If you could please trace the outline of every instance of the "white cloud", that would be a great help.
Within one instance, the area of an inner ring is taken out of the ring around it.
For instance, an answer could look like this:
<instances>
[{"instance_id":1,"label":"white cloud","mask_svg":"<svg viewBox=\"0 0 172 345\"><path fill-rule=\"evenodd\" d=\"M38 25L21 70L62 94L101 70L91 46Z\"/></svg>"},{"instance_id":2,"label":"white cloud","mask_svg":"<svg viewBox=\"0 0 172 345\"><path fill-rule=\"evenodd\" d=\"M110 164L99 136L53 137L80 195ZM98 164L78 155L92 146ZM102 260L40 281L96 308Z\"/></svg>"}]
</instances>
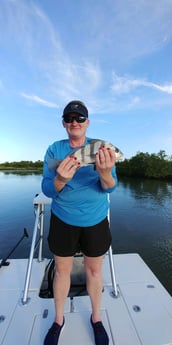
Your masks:
<instances>
[{"instance_id":1,"label":"white cloud","mask_svg":"<svg viewBox=\"0 0 172 345\"><path fill-rule=\"evenodd\" d=\"M85 31L81 26L78 35L81 34L84 39L87 34L89 41L85 46L83 44L83 52L95 54L99 57L99 61L103 60L105 62L112 65L120 65L124 63L143 56L147 56L159 50L168 44L172 38L172 27L171 23L172 13L172 4L171 0L158 0L158 4L153 0L146 0L138 1L132 0L118 1L110 0L105 2L103 1L95 1L93 6L92 0L88 0L85 5L85 16L82 22L84 26L84 22L88 23Z\"/></svg>"},{"instance_id":2,"label":"white cloud","mask_svg":"<svg viewBox=\"0 0 172 345\"><path fill-rule=\"evenodd\" d=\"M130 109L131 109L136 107L141 104L141 102L140 98L136 96L137 97L133 97L129 102L127 106L129 110Z\"/></svg>"},{"instance_id":3,"label":"white cloud","mask_svg":"<svg viewBox=\"0 0 172 345\"><path fill-rule=\"evenodd\" d=\"M154 88L166 93L172 94L172 83L168 83L164 85L160 85L152 83L149 83L151 88L151 86Z\"/></svg>"},{"instance_id":4,"label":"white cloud","mask_svg":"<svg viewBox=\"0 0 172 345\"><path fill-rule=\"evenodd\" d=\"M20 68L15 62L20 56L24 63L27 71L31 72L31 77L28 73L28 82L32 91L34 81L34 91L26 97L35 102L46 105L51 104L56 107L56 101L61 103L74 98L79 98L86 101L92 107L99 109L113 110L121 108L121 104L117 105L111 98L112 94L109 90L111 81L110 79L112 67L130 59L149 54L167 44L172 36L172 28L171 24L172 7L171 0L158 0L160 5L156 6L154 0L147 1L143 0L137 3L133 0L118 1L114 5L114 0L110 0L106 3L96 0L93 5L91 0L78 7L78 11L81 15L81 20L73 23L64 31L64 26L60 27L61 19L58 13L58 2L52 0L51 11L44 11L43 7L36 5L40 2L28 2L24 0L11 1L1 0L2 10L0 14L1 26L0 38L2 42L8 42L8 50L15 41L16 56L12 50L14 71ZM172 94L172 84L165 83L161 85L139 78L118 75L114 73L111 89L114 95L126 94L141 87L156 89L167 94ZM141 101L139 97L134 95L130 100L123 100L124 108L137 106ZM45 94L45 88L47 98L56 100L52 104L34 94ZM51 19L52 10L56 11L56 22ZM73 4L68 4L70 10L75 12L76 8ZM25 89L25 85L21 84L18 89L21 90ZM95 12L98 16L95 22ZM9 18L5 24L5 18ZM64 41L68 35L68 40ZM82 45L80 44L82 36Z\"/></svg>"},{"instance_id":5,"label":"white cloud","mask_svg":"<svg viewBox=\"0 0 172 345\"><path fill-rule=\"evenodd\" d=\"M134 89L141 87L146 87L156 89L163 92L170 94L172 94L172 83L167 83L163 85L158 84L142 79L135 79L131 77L127 76L118 76L117 74L113 73L112 80L113 78L113 82L111 88L114 93L117 94L129 93L130 92Z\"/></svg>"},{"instance_id":6,"label":"white cloud","mask_svg":"<svg viewBox=\"0 0 172 345\"><path fill-rule=\"evenodd\" d=\"M52 108L58 108L58 105L56 104L43 99L35 95L31 95L23 93L20 94L20 95L25 98L31 101L31 102L35 102L44 106Z\"/></svg>"},{"instance_id":7,"label":"white cloud","mask_svg":"<svg viewBox=\"0 0 172 345\"><path fill-rule=\"evenodd\" d=\"M100 87L102 82L102 74L101 70L99 66L88 61L84 61L82 65L73 64L69 59L65 59L67 60L63 62L57 62L56 67L51 65L47 66L49 77L50 84L54 95L66 101L73 98L83 98L87 99L92 98ZM55 73L52 72L55 70Z\"/></svg>"},{"instance_id":8,"label":"white cloud","mask_svg":"<svg viewBox=\"0 0 172 345\"><path fill-rule=\"evenodd\" d=\"M112 77L113 81L112 86L112 91L113 91L117 94L126 93L130 92L132 89L136 88L142 84L143 84L143 81L127 77L128 76L121 77L123 76L118 76L117 74L113 72Z\"/></svg>"},{"instance_id":9,"label":"white cloud","mask_svg":"<svg viewBox=\"0 0 172 345\"><path fill-rule=\"evenodd\" d=\"M83 98L87 99L91 97L93 93L97 91L102 81L101 69L98 62L93 61L94 59L85 56L81 61L75 57L80 50L84 48L87 44L77 47L76 55L70 52L63 44L63 38L58 30L46 12L32 2L28 6L27 1L21 0L11 2L2 0L8 19L7 26L1 25L7 30L0 33L0 39L3 35L7 41L12 38L13 44L15 41L15 50L17 46L17 63L21 56L26 68L31 70L33 76L36 76L38 86L42 88L46 87L48 96L55 97L53 98L65 102L72 98ZM33 83L28 74L28 80L32 85ZM11 49L10 44L8 49ZM76 49L74 44L73 49ZM36 83L34 87L36 90ZM23 84L20 88L22 90ZM0 18L3 14L3 11Z\"/></svg>"}]
</instances>

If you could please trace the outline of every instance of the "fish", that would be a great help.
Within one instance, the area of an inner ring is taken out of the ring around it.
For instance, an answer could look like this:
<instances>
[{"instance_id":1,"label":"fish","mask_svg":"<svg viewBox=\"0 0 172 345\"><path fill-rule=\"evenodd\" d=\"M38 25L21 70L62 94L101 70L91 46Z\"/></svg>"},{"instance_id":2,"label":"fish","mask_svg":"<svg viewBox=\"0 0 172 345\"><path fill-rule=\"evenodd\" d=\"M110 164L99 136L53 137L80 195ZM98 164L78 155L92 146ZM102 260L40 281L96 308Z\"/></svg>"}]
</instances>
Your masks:
<instances>
[{"instance_id":1,"label":"fish","mask_svg":"<svg viewBox=\"0 0 172 345\"><path fill-rule=\"evenodd\" d=\"M96 154L100 148L101 147L109 148L113 151L115 152L116 160L122 160L123 156L123 154L121 150L112 144L106 141L99 139L93 139L87 144L78 148L73 150L69 155L76 158L80 163L79 167L82 167L91 165L95 165L95 160ZM49 170L55 170L59 165L62 160L57 159L53 158L50 158L48 162L48 166Z\"/></svg>"}]
</instances>

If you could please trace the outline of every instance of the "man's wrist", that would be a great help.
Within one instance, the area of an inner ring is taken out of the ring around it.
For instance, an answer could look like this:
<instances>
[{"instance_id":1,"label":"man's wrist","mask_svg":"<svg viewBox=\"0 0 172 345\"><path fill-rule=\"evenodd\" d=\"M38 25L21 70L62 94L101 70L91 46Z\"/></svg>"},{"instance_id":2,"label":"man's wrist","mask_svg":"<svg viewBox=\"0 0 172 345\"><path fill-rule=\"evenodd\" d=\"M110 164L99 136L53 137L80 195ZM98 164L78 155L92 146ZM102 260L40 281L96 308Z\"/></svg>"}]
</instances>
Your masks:
<instances>
[{"instance_id":1,"label":"man's wrist","mask_svg":"<svg viewBox=\"0 0 172 345\"><path fill-rule=\"evenodd\" d=\"M54 185L57 191L60 192L64 187L67 182L67 179L64 178L58 175L56 175L54 179Z\"/></svg>"},{"instance_id":2,"label":"man's wrist","mask_svg":"<svg viewBox=\"0 0 172 345\"><path fill-rule=\"evenodd\" d=\"M68 179L58 174L55 176L55 180L59 182L60 183L64 183L65 185L68 181Z\"/></svg>"}]
</instances>

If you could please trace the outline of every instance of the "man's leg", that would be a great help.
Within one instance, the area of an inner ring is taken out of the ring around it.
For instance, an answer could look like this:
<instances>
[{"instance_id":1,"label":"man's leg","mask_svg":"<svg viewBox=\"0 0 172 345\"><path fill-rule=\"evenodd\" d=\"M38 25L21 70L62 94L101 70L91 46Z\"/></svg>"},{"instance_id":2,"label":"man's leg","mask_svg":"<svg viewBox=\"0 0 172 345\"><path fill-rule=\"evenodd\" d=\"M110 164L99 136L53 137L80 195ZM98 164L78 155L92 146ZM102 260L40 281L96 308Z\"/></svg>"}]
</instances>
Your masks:
<instances>
[{"instance_id":1,"label":"man's leg","mask_svg":"<svg viewBox=\"0 0 172 345\"><path fill-rule=\"evenodd\" d=\"M73 257L63 257L55 256L55 273L53 285L54 295L55 308L56 314L55 322L53 323L46 336L44 340L44 345L57 345L65 320L64 319L64 307L65 303L70 287L70 274L72 269Z\"/></svg>"},{"instance_id":2,"label":"man's leg","mask_svg":"<svg viewBox=\"0 0 172 345\"><path fill-rule=\"evenodd\" d=\"M69 292L70 286L70 275L72 268L73 260L73 256L69 257L63 257L55 256L55 273L53 285L54 297L56 316L55 322L59 324L60 325L62 325L63 321L64 313L64 308L65 302Z\"/></svg>"},{"instance_id":3,"label":"man's leg","mask_svg":"<svg viewBox=\"0 0 172 345\"><path fill-rule=\"evenodd\" d=\"M95 257L89 257L85 256L84 258L86 275L87 281L87 290L90 297L92 308L92 322L96 322L101 320L100 310L102 293L102 264L103 256Z\"/></svg>"},{"instance_id":4,"label":"man's leg","mask_svg":"<svg viewBox=\"0 0 172 345\"><path fill-rule=\"evenodd\" d=\"M91 300L92 308L92 312L91 319L90 319L94 334L95 341L95 345L109 345L109 338L101 320L100 310L101 306L102 286L102 264L103 256L95 257L89 257L85 256L85 268L87 280L87 290L89 294Z\"/></svg>"}]
</instances>

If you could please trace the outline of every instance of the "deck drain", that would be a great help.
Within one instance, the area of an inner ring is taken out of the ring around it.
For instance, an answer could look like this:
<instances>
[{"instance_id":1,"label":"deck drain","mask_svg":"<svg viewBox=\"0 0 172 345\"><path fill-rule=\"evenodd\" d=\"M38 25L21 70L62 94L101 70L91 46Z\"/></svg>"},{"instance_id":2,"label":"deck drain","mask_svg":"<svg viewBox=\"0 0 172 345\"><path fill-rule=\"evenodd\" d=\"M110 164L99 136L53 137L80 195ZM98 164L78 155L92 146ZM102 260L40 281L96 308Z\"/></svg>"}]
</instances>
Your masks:
<instances>
[{"instance_id":1,"label":"deck drain","mask_svg":"<svg viewBox=\"0 0 172 345\"><path fill-rule=\"evenodd\" d=\"M136 312L140 312L141 310L141 309L138 305L134 305L133 308L134 311Z\"/></svg>"},{"instance_id":2,"label":"deck drain","mask_svg":"<svg viewBox=\"0 0 172 345\"><path fill-rule=\"evenodd\" d=\"M42 317L44 318L44 319L48 317L48 309L44 309Z\"/></svg>"},{"instance_id":3,"label":"deck drain","mask_svg":"<svg viewBox=\"0 0 172 345\"><path fill-rule=\"evenodd\" d=\"M156 287L152 284L148 284L147 287L148 288L154 288Z\"/></svg>"},{"instance_id":4,"label":"deck drain","mask_svg":"<svg viewBox=\"0 0 172 345\"><path fill-rule=\"evenodd\" d=\"M5 316L4 315L0 315L0 323L4 321L5 321Z\"/></svg>"}]
</instances>

